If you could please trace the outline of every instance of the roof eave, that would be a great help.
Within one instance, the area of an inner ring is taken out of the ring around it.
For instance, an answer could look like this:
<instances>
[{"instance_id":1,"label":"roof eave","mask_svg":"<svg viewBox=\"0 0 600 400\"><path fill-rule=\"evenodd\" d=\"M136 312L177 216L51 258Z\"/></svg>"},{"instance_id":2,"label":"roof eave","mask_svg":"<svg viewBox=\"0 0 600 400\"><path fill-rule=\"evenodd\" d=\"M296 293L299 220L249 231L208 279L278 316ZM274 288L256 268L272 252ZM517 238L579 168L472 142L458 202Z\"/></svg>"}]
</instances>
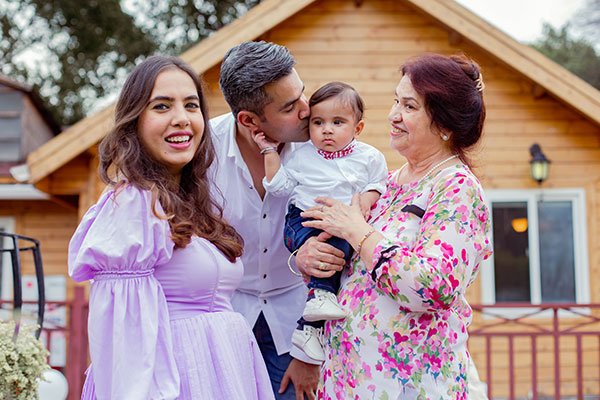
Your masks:
<instances>
[{"instance_id":1,"label":"roof eave","mask_svg":"<svg viewBox=\"0 0 600 400\"><path fill-rule=\"evenodd\" d=\"M272 0L270 1L262 1L243 16L222 28L217 32L186 51L180 57L201 74L220 62L231 47L243 42L253 40L311 4L317 0Z\"/></svg>"},{"instance_id":2,"label":"roof eave","mask_svg":"<svg viewBox=\"0 0 600 400\"><path fill-rule=\"evenodd\" d=\"M570 104L583 115L600 125L600 98L599 91L581 79L532 48L517 41L454 1L440 0L405 0L418 9L438 20L442 24L461 35L469 41L503 61L510 60L507 65L537 84L566 104Z\"/></svg>"},{"instance_id":3,"label":"roof eave","mask_svg":"<svg viewBox=\"0 0 600 400\"><path fill-rule=\"evenodd\" d=\"M255 39L259 36L317 0L267 0L260 3L251 9L243 16L222 28L215 34L203 40L197 45L183 53L180 57L192 66L200 75L220 62L228 49L242 42ZM31 183L36 183L92 146L96 145L108 132L110 128L104 121L113 121L114 103L105 109L76 123L29 155L26 162L29 166Z\"/></svg>"},{"instance_id":4,"label":"roof eave","mask_svg":"<svg viewBox=\"0 0 600 400\"><path fill-rule=\"evenodd\" d=\"M509 66L540 86L566 104L570 104L584 116L600 125L600 97L597 90L533 49L519 43L454 1L442 0L406 0L411 5L434 18L447 27L494 56L515 61ZM264 0L242 17L232 22L181 55L199 74L218 64L222 59L229 48L241 42L255 39L317 0ZM112 121L114 104L102 111L84 119L69 128L29 155L27 161L31 174L30 182L35 183L99 142L106 134L110 128L108 121Z\"/></svg>"}]
</instances>

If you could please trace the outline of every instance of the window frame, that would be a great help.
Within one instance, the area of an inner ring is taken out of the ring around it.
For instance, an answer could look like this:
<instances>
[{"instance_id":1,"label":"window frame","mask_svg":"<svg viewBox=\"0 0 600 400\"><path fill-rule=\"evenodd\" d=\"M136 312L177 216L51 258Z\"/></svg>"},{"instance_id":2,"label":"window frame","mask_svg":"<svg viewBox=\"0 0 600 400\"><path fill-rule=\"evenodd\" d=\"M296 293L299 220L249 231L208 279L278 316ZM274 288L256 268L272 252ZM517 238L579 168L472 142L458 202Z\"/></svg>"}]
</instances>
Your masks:
<instances>
[{"instance_id":1,"label":"window frame","mask_svg":"<svg viewBox=\"0 0 600 400\"><path fill-rule=\"evenodd\" d=\"M530 292L532 305L542 305L540 262L538 211L537 207L538 201L570 201L572 205L574 258L575 298L576 304L587 304L590 300L588 242L587 237L587 223L585 190L581 188L566 188L564 189L489 189L485 191L486 203L492 215L492 204L496 202L523 202L527 204L529 254ZM481 274L481 303L491 305L496 304L495 293L495 280L494 275L495 269L494 254L482 263ZM519 314L527 310L520 309Z\"/></svg>"}]
</instances>

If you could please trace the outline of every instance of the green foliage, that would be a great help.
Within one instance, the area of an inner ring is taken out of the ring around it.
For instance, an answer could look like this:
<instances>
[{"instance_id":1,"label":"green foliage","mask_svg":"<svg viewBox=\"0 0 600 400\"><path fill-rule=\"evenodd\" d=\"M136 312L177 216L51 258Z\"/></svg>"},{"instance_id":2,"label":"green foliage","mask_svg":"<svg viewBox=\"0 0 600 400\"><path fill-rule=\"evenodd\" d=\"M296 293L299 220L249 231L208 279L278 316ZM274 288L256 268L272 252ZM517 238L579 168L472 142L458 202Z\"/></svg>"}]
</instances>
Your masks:
<instances>
[{"instance_id":1,"label":"green foliage","mask_svg":"<svg viewBox=\"0 0 600 400\"><path fill-rule=\"evenodd\" d=\"M97 105L99 99L117 92L129 72L138 61L152 53L177 54L233 20L259 2L259 0L55 0L0 0L0 27L2 34L0 41L0 72L13 78L33 85L47 102L56 119L63 125L69 125L80 119Z\"/></svg>"},{"instance_id":2,"label":"green foliage","mask_svg":"<svg viewBox=\"0 0 600 400\"><path fill-rule=\"evenodd\" d=\"M0 322L0 399L20 400L37 399L37 391L42 372L49 368L46 361L49 353L44 347L40 340L35 338L34 333L36 327L22 324L17 340L13 343L14 322Z\"/></svg>"},{"instance_id":3,"label":"green foliage","mask_svg":"<svg viewBox=\"0 0 600 400\"><path fill-rule=\"evenodd\" d=\"M130 2L124 2L124 6L128 13L136 16L136 23L144 28L162 53L178 54L237 18L258 3L260 0L149 0L138 0Z\"/></svg>"},{"instance_id":4,"label":"green foliage","mask_svg":"<svg viewBox=\"0 0 600 400\"><path fill-rule=\"evenodd\" d=\"M570 32L570 25L566 24L562 28L557 29L546 23L543 28L543 33L542 37L532 44L533 47L557 63L589 83L600 90L600 55L597 53L592 44L584 39L573 37Z\"/></svg>"}]
</instances>

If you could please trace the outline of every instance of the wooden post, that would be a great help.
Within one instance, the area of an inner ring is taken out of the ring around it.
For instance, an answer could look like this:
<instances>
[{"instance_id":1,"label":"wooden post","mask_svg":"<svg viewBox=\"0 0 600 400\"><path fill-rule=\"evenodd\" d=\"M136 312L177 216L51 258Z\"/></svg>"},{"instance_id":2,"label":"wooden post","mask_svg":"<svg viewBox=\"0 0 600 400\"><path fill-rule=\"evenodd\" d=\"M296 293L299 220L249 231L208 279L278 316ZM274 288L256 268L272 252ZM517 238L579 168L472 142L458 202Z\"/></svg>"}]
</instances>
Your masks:
<instances>
[{"instance_id":1,"label":"wooden post","mask_svg":"<svg viewBox=\"0 0 600 400\"><path fill-rule=\"evenodd\" d=\"M97 156L92 156L88 164L88 174L86 183L82 188L79 194L79 219L80 221L87 211L98 199L105 185L101 181L98 174L98 160Z\"/></svg>"},{"instance_id":2,"label":"wooden post","mask_svg":"<svg viewBox=\"0 0 600 400\"><path fill-rule=\"evenodd\" d=\"M87 302L84 287L77 285L74 289L74 296L71 303L70 312L69 346L67 367L65 371L69 386L69 391L68 400L73 400L80 399L84 380L84 373L87 367L88 350L87 335Z\"/></svg>"}]
</instances>

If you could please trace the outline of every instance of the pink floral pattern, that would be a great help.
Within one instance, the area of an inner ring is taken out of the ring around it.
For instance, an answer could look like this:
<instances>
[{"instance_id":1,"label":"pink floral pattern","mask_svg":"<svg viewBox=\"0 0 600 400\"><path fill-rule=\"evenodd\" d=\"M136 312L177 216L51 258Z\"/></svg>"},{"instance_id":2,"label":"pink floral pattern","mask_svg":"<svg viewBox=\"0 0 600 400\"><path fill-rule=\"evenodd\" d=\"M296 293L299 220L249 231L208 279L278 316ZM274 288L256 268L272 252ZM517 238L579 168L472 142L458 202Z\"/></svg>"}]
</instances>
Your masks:
<instances>
[{"instance_id":1,"label":"pink floral pattern","mask_svg":"<svg viewBox=\"0 0 600 400\"><path fill-rule=\"evenodd\" d=\"M467 368L470 358L466 346L472 311L465 298L465 291L475 278L481 261L491 255L489 212L483 200L481 185L469 169L459 163L421 181L399 186L395 182L395 174L389 174L387 191L372 211L369 223L386 237L377 244L369 269L359 257L354 256L344 274L338 299L349 315L346 319L326 323L325 331L326 359L318 392L318 399L424 399L467 399ZM410 204L416 205L425 211L423 218L401 209Z\"/></svg>"}]
</instances>

